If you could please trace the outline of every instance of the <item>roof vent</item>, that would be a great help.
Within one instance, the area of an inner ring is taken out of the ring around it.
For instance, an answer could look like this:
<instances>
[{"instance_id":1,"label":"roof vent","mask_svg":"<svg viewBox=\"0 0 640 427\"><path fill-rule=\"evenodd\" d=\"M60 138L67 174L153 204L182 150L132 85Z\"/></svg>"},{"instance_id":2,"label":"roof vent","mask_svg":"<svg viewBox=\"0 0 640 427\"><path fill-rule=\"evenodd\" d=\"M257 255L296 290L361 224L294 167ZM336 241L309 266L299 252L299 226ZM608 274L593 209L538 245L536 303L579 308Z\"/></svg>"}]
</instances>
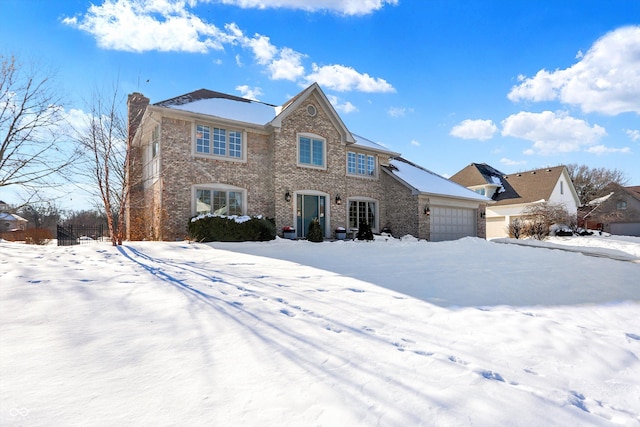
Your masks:
<instances>
[{"instance_id":1,"label":"roof vent","mask_svg":"<svg viewBox=\"0 0 640 427\"><path fill-rule=\"evenodd\" d=\"M520 173L517 174L518 178L519 177L523 175Z\"/></svg>"},{"instance_id":2,"label":"roof vent","mask_svg":"<svg viewBox=\"0 0 640 427\"><path fill-rule=\"evenodd\" d=\"M531 174L536 174L536 171L532 171Z\"/></svg>"},{"instance_id":3,"label":"roof vent","mask_svg":"<svg viewBox=\"0 0 640 427\"><path fill-rule=\"evenodd\" d=\"M312 117L316 116L317 112L317 110L315 106L310 104L310 105L307 106L307 111L308 115Z\"/></svg>"}]
</instances>

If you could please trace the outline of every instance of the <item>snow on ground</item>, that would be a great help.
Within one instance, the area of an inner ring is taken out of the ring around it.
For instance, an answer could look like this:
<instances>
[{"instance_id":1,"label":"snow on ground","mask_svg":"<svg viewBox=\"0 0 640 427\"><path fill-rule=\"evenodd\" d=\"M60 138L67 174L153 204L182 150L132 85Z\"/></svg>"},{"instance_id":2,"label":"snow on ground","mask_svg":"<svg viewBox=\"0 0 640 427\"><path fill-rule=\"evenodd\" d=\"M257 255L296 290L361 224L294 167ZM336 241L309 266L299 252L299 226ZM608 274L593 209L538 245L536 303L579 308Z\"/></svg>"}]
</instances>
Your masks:
<instances>
[{"instance_id":1,"label":"snow on ground","mask_svg":"<svg viewBox=\"0 0 640 427\"><path fill-rule=\"evenodd\" d=\"M0 425L231 425L235 426L582 425L640 425L640 264L562 250L506 244L473 239L436 243L411 240L312 243L279 239L273 242L208 244L133 242L117 248L102 244L70 247L39 247L0 242ZM582 238L569 246L587 246L592 238ZM615 243L609 249L632 253Z\"/></svg>"}]
</instances>

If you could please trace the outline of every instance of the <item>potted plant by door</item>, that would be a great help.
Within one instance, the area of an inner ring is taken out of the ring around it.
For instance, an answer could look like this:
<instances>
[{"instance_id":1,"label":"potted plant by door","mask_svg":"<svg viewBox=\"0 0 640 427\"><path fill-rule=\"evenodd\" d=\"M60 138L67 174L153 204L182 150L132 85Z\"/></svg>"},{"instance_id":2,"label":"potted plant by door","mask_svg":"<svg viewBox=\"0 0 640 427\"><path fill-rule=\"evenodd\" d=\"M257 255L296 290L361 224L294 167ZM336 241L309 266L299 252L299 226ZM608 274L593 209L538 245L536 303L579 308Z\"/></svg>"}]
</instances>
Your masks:
<instances>
[{"instance_id":1,"label":"potted plant by door","mask_svg":"<svg viewBox=\"0 0 640 427\"><path fill-rule=\"evenodd\" d=\"M345 240L346 238L346 229L343 227L337 227L335 231L335 233L336 239L341 240Z\"/></svg>"},{"instance_id":2,"label":"potted plant by door","mask_svg":"<svg viewBox=\"0 0 640 427\"><path fill-rule=\"evenodd\" d=\"M284 227L283 228L283 237L286 239L295 239L296 237L296 231L294 227L290 226L286 226Z\"/></svg>"}]
</instances>

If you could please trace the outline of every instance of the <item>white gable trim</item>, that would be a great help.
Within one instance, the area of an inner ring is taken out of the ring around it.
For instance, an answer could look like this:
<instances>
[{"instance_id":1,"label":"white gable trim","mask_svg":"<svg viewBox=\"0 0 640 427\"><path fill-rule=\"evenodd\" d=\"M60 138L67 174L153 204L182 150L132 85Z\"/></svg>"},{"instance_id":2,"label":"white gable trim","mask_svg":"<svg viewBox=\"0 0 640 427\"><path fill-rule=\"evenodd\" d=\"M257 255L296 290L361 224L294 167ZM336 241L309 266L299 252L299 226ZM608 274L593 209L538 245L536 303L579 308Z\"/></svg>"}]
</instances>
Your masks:
<instances>
[{"instance_id":1,"label":"white gable trim","mask_svg":"<svg viewBox=\"0 0 640 427\"><path fill-rule=\"evenodd\" d=\"M269 124L275 128L280 128L284 119L293 111L294 111L307 101L310 96L314 93L316 94L320 102L321 106L327 113L331 121L341 134L344 142L349 143L355 143L355 140L338 114L320 87L317 83L313 83L296 98L291 105L290 105L277 115Z\"/></svg>"}]
</instances>

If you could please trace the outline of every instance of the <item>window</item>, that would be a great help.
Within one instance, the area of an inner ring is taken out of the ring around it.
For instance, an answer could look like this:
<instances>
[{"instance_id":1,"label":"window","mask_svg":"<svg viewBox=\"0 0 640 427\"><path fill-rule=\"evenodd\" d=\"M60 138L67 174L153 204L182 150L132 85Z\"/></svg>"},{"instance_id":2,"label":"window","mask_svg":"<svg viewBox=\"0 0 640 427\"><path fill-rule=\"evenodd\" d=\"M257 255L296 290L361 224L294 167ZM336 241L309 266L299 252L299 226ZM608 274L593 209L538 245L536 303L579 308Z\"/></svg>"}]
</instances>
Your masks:
<instances>
[{"instance_id":1,"label":"window","mask_svg":"<svg viewBox=\"0 0 640 427\"><path fill-rule=\"evenodd\" d=\"M144 161L143 168L143 182L146 189L159 177L159 172L160 162L159 158L160 142L160 125L156 125L153 129L149 143L143 149L143 157Z\"/></svg>"},{"instance_id":2,"label":"window","mask_svg":"<svg viewBox=\"0 0 640 427\"><path fill-rule=\"evenodd\" d=\"M196 201L196 214L206 214L225 215L229 216L234 215L243 215L243 191L234 191L211 189L196 189L195 193Z\"/></svg>"},{"instance_id":3,"label":"window","mask_svg":"<svg viewBox=\"0 0 640 427\"><path fill-rule=\"evenodd\" d=\"M560 194L562 195L564 194L564 190L563 181L560 181Z\"/></svg>"},{"instance_id":4,"label":"window","mask_svg":"<svg viewBox=\"0 0 640 427\"><path fill-rule=\"evenodd\" d=\"M159 151L160 133L160 126L156 125L153 130L152 133L152 139L151 143L152 147L152 158L156 157Z\"/></svg>"},{"instance_id":5,"label":"window","mask_svg":"<svg viewBox=\"0 0 640 427\"><path fill-rule=\"evenodd\" d=\"M220 157L226 157L236 159L243 159L243 141L242 132L220 128L207 126L208 125L196 124L196 153L212 155Z\"/></svg>"},{"instance_id":6,"label":"window","mask_svg":"<svg viewBox=\"0 0 640 427\"><path fill-rule=\"evenodd\" d=\"M324 158L325 146L324 140L307 136L299 136L298 153L298 164L316 167L325 167L325 162Z\"/></svg>"},{"instance_id":7,"label":"window","mask_svg":"<svg viewBox=\"0 0 640 427\"><path fill-rule=\"evenodd\" d=\"M482 188L474 190L477 194L484 195L486 195L486 190L485 188Z\"/></svg>"},{"instance_id":8,"label":"window","mask_svg":"<svg viewBox=\"0 0 640 427\"><path fill-rule=\"evenodd\" d=\"M625 201L618 201L616 204L617 209L619 210L623 210L627 209L627 202Z\"/></svg>"},{"instance_id":9,"label":"window","mask_svg":"<svg viewBox=\"0 0 640 427\"><path fill-rule=\"evenodd\" d=\"M347 154L347 170L348 174L352 175L369 176L375 176L376 170L376 157L372 155L368 155L363 153L352 152L350 150Z\"/></svg>"},{"instance_id":10,"label":"window","mask_svg":"<svg viewBox=\"0 0 640 427\"><path fill-rule=\"evenodd\" d=\"M370 225L373 230L377 228L376 220L377 204L375 201L363 201L353 200L349 202L349 228L358 228L360 223L364 222Z\"/></svg>"}]
</instances>

